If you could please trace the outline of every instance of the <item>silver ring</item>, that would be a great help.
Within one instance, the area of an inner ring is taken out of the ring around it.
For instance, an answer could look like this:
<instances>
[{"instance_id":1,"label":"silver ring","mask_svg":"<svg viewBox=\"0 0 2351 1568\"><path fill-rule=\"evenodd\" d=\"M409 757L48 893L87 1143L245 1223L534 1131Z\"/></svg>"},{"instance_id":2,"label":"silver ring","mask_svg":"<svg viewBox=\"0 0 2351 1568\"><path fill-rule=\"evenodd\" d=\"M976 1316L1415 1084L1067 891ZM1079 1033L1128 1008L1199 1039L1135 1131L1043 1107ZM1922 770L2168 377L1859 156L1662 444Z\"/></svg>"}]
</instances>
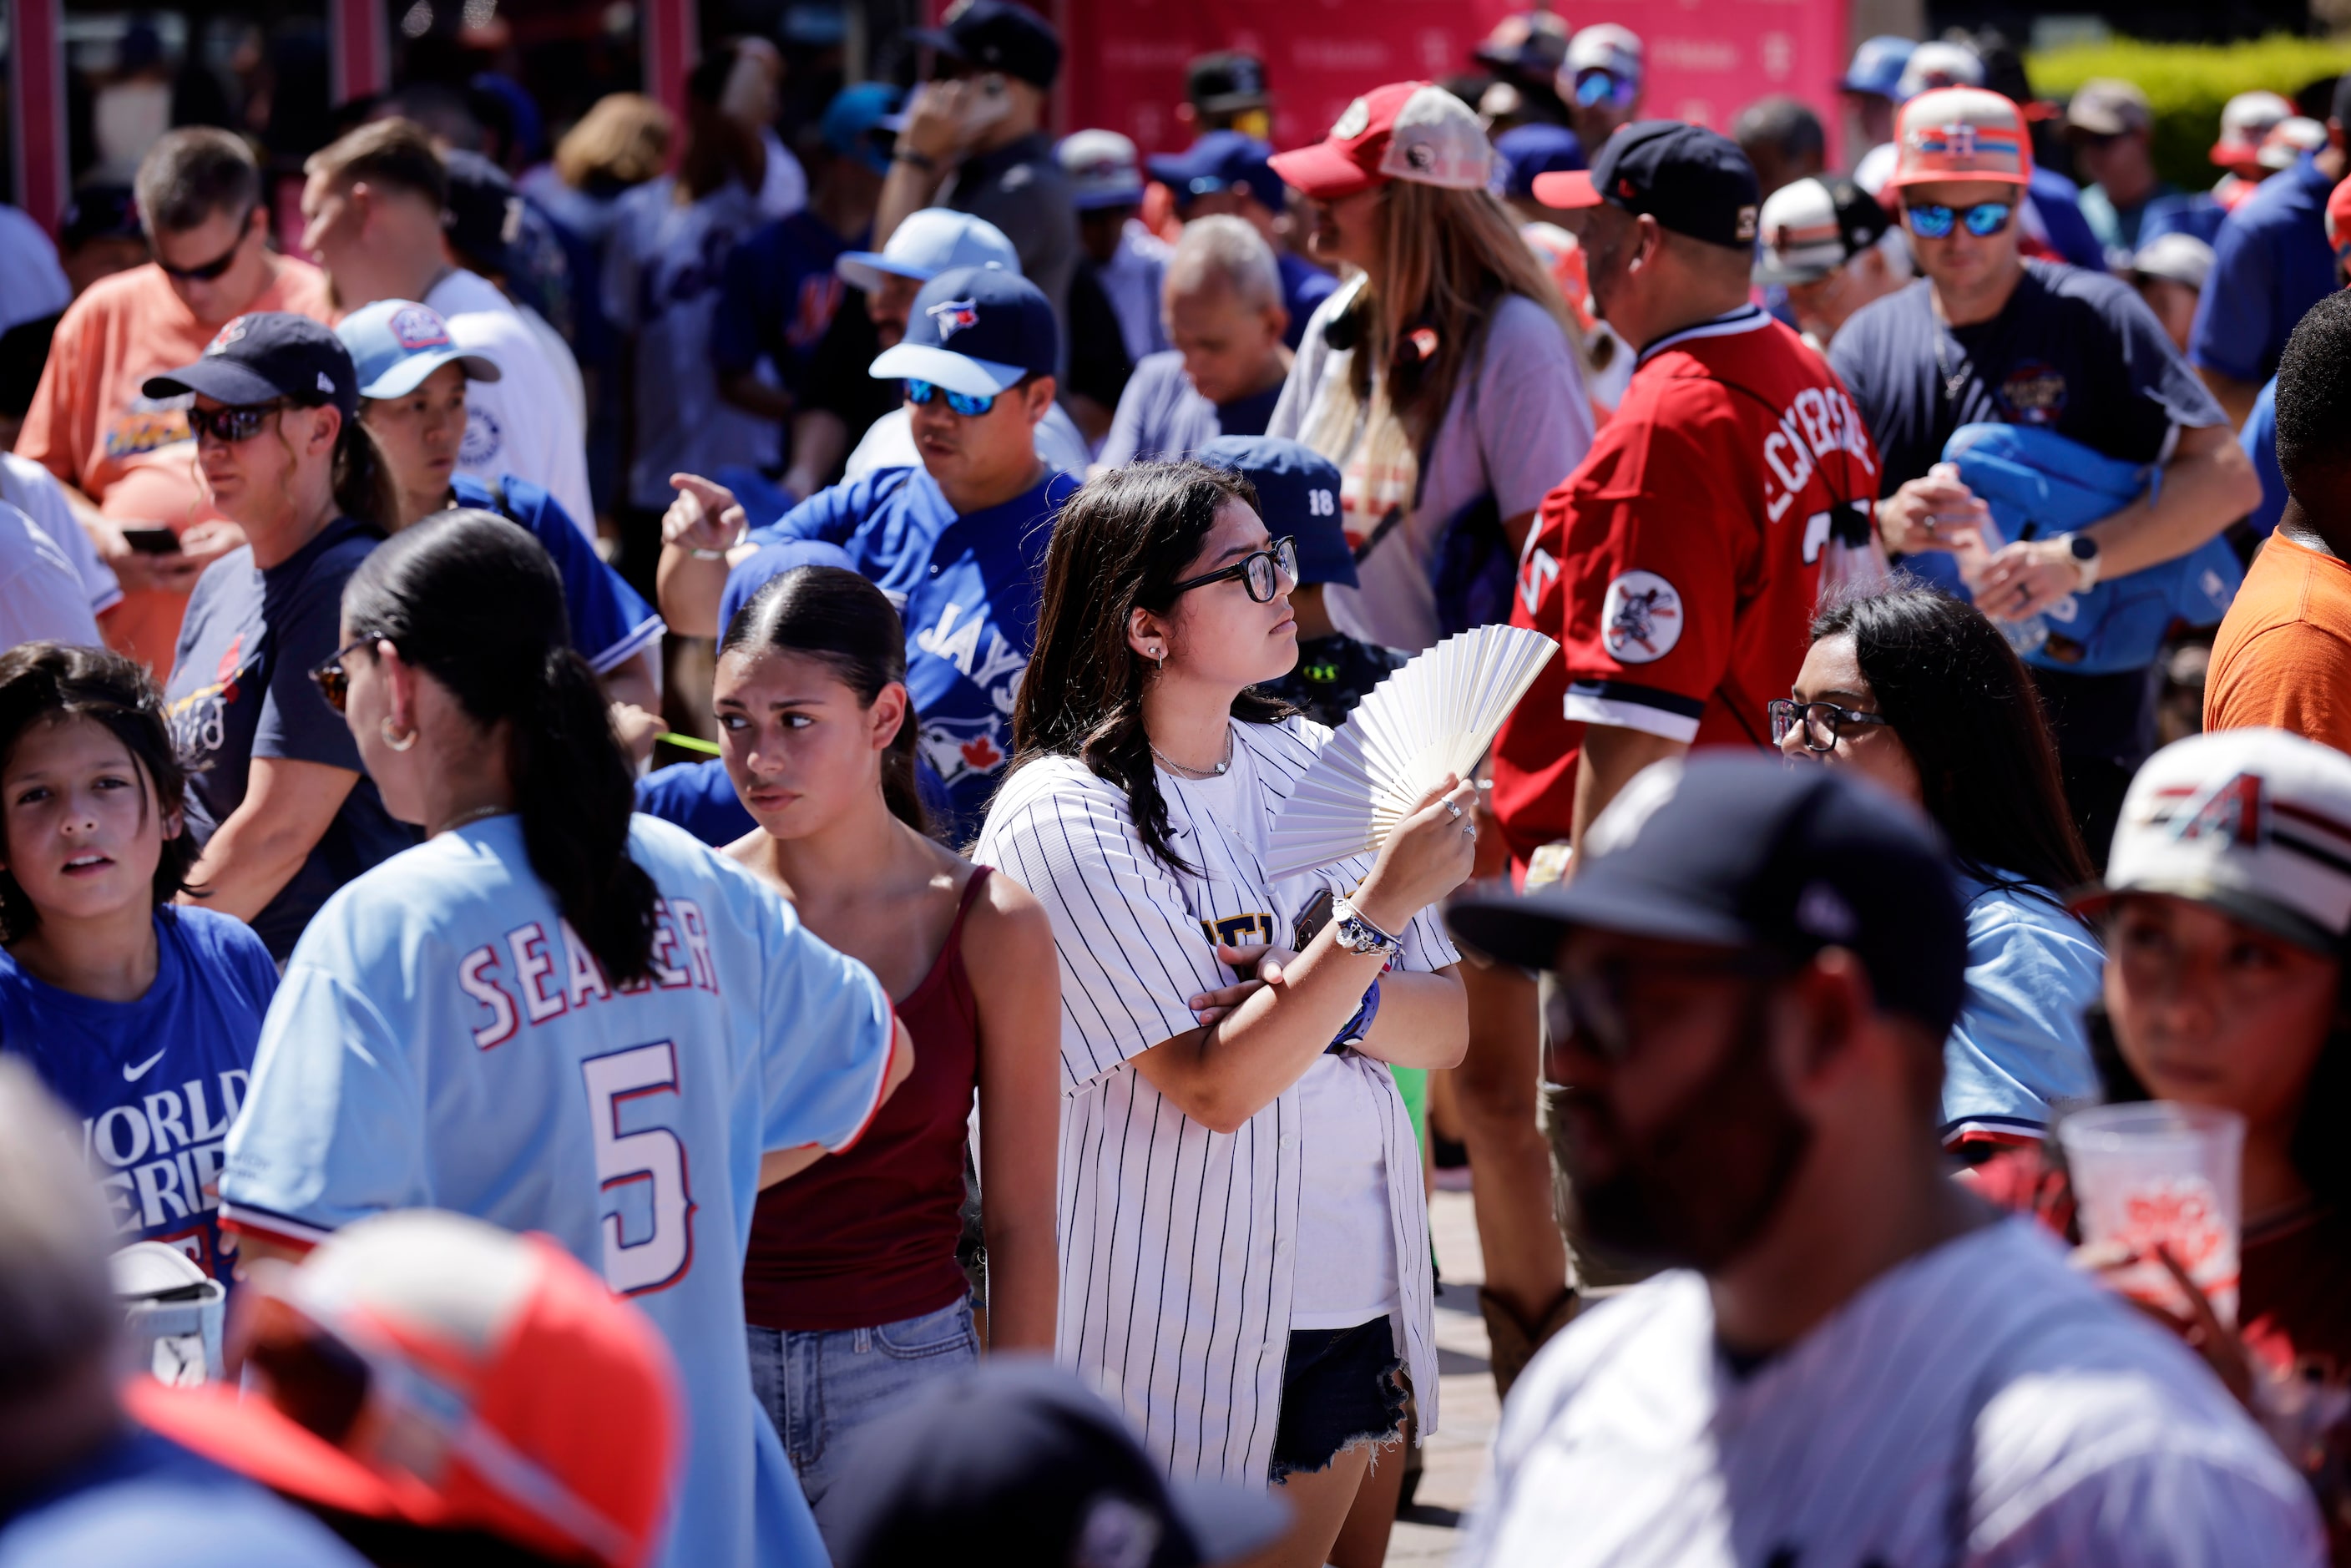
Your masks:
<instances>
[{"instance_id":1,"label":"silver ring","mask_svg":"<svg viewBox=\"0 0 2351 1568\"><path fill-rule=\"evenodd\" d=\"M1478 837L1478 831L1475 822L1465 821L1462 825L1465 834L1473 841Z\"/></svg>"},{"instance_id":2,"label":"silver ring","mask_svg":"<svg viewBox=\"0 0 2351 1568\"><path fill-rule=\"evenodd\" d=\"M1458 820L1464 815L1461 808L1457 802L1447 800L1442 802L1451 817Z\"/></svg>"}]
</instances>

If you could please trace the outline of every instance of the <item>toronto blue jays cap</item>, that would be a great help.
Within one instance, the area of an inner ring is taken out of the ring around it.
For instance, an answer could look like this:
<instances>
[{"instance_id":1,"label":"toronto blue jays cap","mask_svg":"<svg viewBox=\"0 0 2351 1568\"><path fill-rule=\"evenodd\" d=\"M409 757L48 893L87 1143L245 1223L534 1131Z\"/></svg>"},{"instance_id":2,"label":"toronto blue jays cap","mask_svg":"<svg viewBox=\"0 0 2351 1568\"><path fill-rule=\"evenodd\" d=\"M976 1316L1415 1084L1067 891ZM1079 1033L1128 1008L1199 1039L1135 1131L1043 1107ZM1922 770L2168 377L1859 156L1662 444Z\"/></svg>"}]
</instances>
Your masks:
<instances>
[{"instance_id":1,"label":"toronto blue jays cap","mask_svg":"<svg viewBox=\"0 0 2351 1568\"><path fill-rule=\"evenodd\" d=\"M1495 139L1497 193L1514 199L1532 199L1534 181L1539 174L1583 171L1588 165L1580 138L1568 128L1542 122L1533 122L1513 128Z\"/></svg>"},{"instance_id":2,"label":"toronto blue jays cap","mask_svg":"<svg viewBox=\"0 0 2351 1568\"><path fill-rule=\"evenodd\" d=\"M1696 239L1733 248L1750 247L1756 237L1761 194L1752 163L1735 141L1717 131L1679 120L1650 119L1624 126L1601 148L1590 171L1541 174L1531 183L1536 199L1552 207L1573 209L1596 206L1604 201L1629 213L1653 215L1661 226Z\"/></svg>"},{"instance_id":3,"label":"toronto blue jays cap","mask_svg":"<svg viewBox=\"0 0 2351 1568\"><path fill-rule=\"evenodd\" d=\"M141 391L150 398L167 398L194 392L232 406L254 406L283 399L305 406L334 405L347 421L356 416L360 393L351 356L332 330L305 316L283 312L258 312L237 316L223 326L193 363L145 380Z\"/></svg>"},{"instance_id":4,"label":"toronto blue jays cap","mask_svg":"<svg viewBox=\"0 0 2351 1568\"><path fill-rule=\"evenodd\" d=\"M905 338L872 361L869 374L877 379L921 380L955 392L984 397L1005 392L1029 374L1053 374L1058 360L1058 329L1050 304L1039 287L1017 275L996 268L966 267L940 274L925 286L911 307Z\"/></svg>"},{"instance_id":5,"label":"toronto blue jays cap","mask_svg":"<svg viewBox=\"0 0 2351 1568\"><path fill-rule=\"evenodd\" d=\"M1339 517L1340 472L1330 460L1296 440L1267 436L1220 436L1202 445L1194 455L1202 463L1236 472L1249 481L1259 493L1260 516L1274 537L1294 538L1301 584L1336 583L1352 588L1359 585L1354 559Z\"/></svg>"},{"instance_id":6,"label":"toronto blue jays cap","mask_svg":"<svg viewBox=\"0 0 2351 1568\"><path fill-rule=\"evenodd\" d=\"M426 305L401 298L372 302L341 319L334 332L353 358L362 398L387 399L406 396L443 365L458 363L468 379L487 382L500 381L502 372L494 357L456 346L442 316Z\"/></svg>"},{"instance_id":7,"label":"toronto blue jays cap","mask_svg":"<svg viewBox=\"0 0 2351 1568\"><path fill-rule=\"evenodd\" d=\"M1877 787L1834 768L1717 750L1651 766L1628 784L1587 831L1573 880L1525 896L1484 892L1457 900L1447 911L1448 925L1460 941L1499 960L1528 968L1554 967L1560 939L1574 927L1724 947L1770 950L1802 964L1825 946L1845 947L1861 959L1880 1009L1914 1017L1940 1041L1957 1017L1965 985L1966 928L1948 855L1936 831L1920 813Z\"/></svg>"},{"instance_id":8,"label":"toronto blue jays cap","mask_svg":"<svg viewBox=\"0 0 2351 1568\"><path fill-rule=\"evenodd\" d=\"M722 594L717 624L723 636L743 607L771 580L799 567L832 567L856 571L855 560L839 545L818 539L788 539L766 545L730 568Z\"/></svg>"},{"instance_id":9,"label":"toronto blue jays cap","mask_svg":"<svg viewBox=\"0 0 2351 1568\"><path fill-rule=\"evenodd\" d=\"M1286 201L1280 183L1269 163L1273 152L1270 144L1236 130L1206 132L1181 153L1151 156L1145 164L1152 177L1169 187L1180 210L1196 197L1226 190L1239 190L1277 213Z\"/></svg>"},{"instance_id":10,"label":"toronto blue jays cap","mask_svg":"<svg viewBox=\"0 0 2351 1568\"><path fill-rule=\"evenodd\" d=\"M884 274L925 281L956 267L994 266L1019 276L1021 270L1015 246L1002 232L986 220L946 208L923 208L904 218L881 251L846 252L835 261L836 275L851 286L870 293L881 288Z\"/></svg>"},{"instance_id":11,"label":"toronto blue jays cap","mask_svg":"<svg viewBox=\"0 0 2351 1568\"><path fill-rule=\"evenodd\" d=\"M1168 1479L1111 1406L1073 1375L1039 1356L993 1355L971 1371L939 1379L905 1407L879 1418L852 1437L831 1497L836 1523L828 1542L839 1568L878 1568L970 1557L974 1542L987 1543L979 1555L991 1563L1096 1568L1188 1568L1236 1562L1271 1544L1285 1530L1290 1511L1261 1485Z\"/></svg>"},{"instance_id":12,"label":"toronto blue jays cap","mask_svg":"<svg viewBox=\"0 0 2351 1568\"><path fill-rule=\"evenodd\" d=\"M1014 0L960 0L946 11L940 27L915 29L907 36L915 44L931 47L940 56L965 68L1003 73L1044 89L1051 89L1062 60L1062 45L1057 31L1040 15Z\"/></svg>"}]
</instances>

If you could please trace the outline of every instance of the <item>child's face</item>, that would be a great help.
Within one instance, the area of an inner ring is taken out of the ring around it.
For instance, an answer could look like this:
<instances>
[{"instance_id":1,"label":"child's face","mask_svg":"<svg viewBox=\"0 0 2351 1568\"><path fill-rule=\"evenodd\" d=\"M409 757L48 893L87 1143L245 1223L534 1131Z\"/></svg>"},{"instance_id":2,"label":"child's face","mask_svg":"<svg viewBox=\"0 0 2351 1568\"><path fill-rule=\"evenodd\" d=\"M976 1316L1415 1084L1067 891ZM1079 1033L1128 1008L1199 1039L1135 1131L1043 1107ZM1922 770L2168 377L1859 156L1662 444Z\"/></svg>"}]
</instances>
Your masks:
<instances>
[{"instance_id":1,"label":"child's face","mask_svg":"<svg viewBox=\"0 0 2351 1568\"><path fill-rule=\"evenodd\" d=\"M114 913L128 905L148 906L162 842L182 830L177 814L166 820L156 810L149 779L126 746L102 725L89 718L72 717L38 723L24 732L0 770L0 847L5 847L5 867L43 917L86 918Z\"/></svg>"}]
</instances>

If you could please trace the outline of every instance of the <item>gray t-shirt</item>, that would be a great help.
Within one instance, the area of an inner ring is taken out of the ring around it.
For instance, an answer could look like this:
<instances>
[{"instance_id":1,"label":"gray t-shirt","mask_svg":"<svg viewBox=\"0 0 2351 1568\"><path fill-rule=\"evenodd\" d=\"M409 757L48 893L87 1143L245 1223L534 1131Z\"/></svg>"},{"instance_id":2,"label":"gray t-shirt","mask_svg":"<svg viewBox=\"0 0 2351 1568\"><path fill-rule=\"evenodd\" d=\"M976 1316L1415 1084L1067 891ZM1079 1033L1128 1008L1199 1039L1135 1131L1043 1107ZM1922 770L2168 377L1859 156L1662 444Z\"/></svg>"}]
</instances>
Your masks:
<instances>
[{"instance_id":1,"label":"gray t-shirt","mask_svg":"<svg viewBox=\"0 0 2351 1568\"><path fill-rule=\"evenodd\" d=\"M1109 433L1095 461L1104 466L1187 456L1219 435L1263 435L1285 382L1222 405L1212 403L1196 390L1185 371L1181 350L1169 350L1145 357L1135 367L1122 395Z\"/></svg>"},{"instance_id":2,"label":"gray t-shirt","mask_svg":"<svg viewBox=\"0 0 2351 1568\"><path fill-rule=\"evenodd\" d=\"M1504 518L1532 511L1583 458L1595 435L1592 408L1576 357L1560 324L1536 301L1514 294L1502 300L1487 329L1475 375L1463 375L1422 465L1417 502L1359 564L1360 588L1329 587L1325 600L1339 629L1363 640L1412 653L1432 645L1440 634L1431 570L1446 524L1489 495ZM1322 406L1333 387L1343 389L1353 352L1330 348L1323 328L1353 299L1357 287L1349 286L1324 301L1311 321L1266 434L1302 440L1320 424ZM1362 416L1338 450L1322 449L1343 472L1342 514L1351 542L1358 543L1374 530L1387 506L1376 495L1367 498L1351 462L1364 438Z\"/></svg>"}]
</instances>

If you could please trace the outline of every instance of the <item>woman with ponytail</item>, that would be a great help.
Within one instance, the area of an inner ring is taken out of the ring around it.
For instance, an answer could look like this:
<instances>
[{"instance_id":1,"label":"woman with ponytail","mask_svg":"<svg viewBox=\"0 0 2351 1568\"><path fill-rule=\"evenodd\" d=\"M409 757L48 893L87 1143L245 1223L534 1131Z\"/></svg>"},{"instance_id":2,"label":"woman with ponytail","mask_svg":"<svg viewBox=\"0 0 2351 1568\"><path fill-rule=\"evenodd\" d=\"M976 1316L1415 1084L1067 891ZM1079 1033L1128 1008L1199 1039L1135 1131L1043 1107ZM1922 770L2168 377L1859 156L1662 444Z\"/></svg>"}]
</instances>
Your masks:
<instances>
[{"instance_id":1,"label":"woman with ponytail","mask_svg":"<svg viewBox=\"0 0 2351 1568\"><path fill-rule=\"evenodd\" d=\"M200 852L182 898L248 922L281 965L316 911L339 886L413 841L387 813L345 727L320 698L306 673L336 647L337 607L346 582L397 513L391 472L359 417L358 382L350 358L332 331L303 316L271 311L231 319L195 362L143 384L150 398L193 396L194 460L213 507L243 528L248 543L209 566L191 594L164 698L174 743L189 771L187 827Z\"/></svg>"},{"instance_id":2,"label":"woman with ponytail","mask_svg":"<svg viewBox=\"0 0 2351 1568\"><path fill-rule=\"evenodd\" d=\"M667 1563L821 1563L824 1551L773 1429L756 1408L743 1346L742 1263L758 1191L857 1141L912 1063L912 1045L871 971L818 942L771 891L676 828L632 814L632 779L590 669L570 646L559 577L538 544L495 514L460 510L414 525L375 551L343 591L340 647L312 674L320 697L340 712L391 810L426 840L353 882L327 904L300 941L265 1023L245 1108L228 1141L221 1217L247 1260L296 1254L336 1228L383 1209L434 1206L551 1237L642 1307L668 1337L685 1388L692 1463L676 1490Z\"/></svg>"},{"instance_id":3,"label":"woman with ponytail","mask_svg":"<svg viewBox=\"0 0 2351 1568\"><path fill-rule=\"evenodd\" d=\"M774 577L733 617L719 648L715 702L726 769L759 828L726 852L790 901L809 931L874 970L914 1040L918 1067L855 1149L766 1191L758 1202L743 1284L754 1389L785 1442L821 1529L832 1523L828 1500L856 1432L976 1359L981 1343L958 1251L969 1114L978 1102L981 1216L987 1261L986 1341L992 1349L1051 1352L1056 1308L1055 1172L1061 1097L1056 1065L1060 1000L1050 923L1038 901L1013 881L958 857L928 836L915 781L915 723L905 685L904 632L886 597L858 573L809 565Z\"/></svg>"}]
</instances>

